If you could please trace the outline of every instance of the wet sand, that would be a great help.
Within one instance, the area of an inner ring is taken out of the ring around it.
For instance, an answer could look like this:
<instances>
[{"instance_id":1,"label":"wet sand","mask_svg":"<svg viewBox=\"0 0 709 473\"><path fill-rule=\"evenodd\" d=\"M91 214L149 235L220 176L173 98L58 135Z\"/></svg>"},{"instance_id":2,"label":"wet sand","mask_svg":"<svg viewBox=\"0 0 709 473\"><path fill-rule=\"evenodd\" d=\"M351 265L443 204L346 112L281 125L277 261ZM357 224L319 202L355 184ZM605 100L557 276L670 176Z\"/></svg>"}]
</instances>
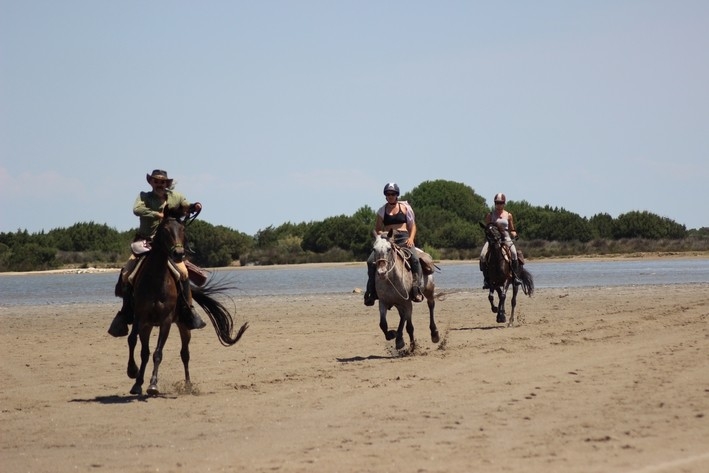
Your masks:
<instances>
[{"instance_id":1,"label":"wet sand","mask_svg":"<svg viewBox=\"0 0 709 473\"><path fill-rule=\"evenodd\" d=\"M519 296L516 326L509 328L496 323L484 291L450 293L437 303L436 313L441 343L431 343L426 306L418 304L414 312L416 347L398 352L379 330L378 310L363 306L360 294L235 299L236 323L249 322L250 327L238 345L222 348L211 326L194 333L191 347L192 390L184 386L178 332L171 332L160 371L161 396L150 398L129 395L132 382L126 375L127 340L111 338L105 331L119 304L0 308L0 343L3 348L0 430L0 469L4 472L194 472L198 471L295 472L611 472L636 473L667 472L704 473L709 466L709 284L540 290L531 298ZM396 325L399 315L389 312L389 325Z\"/></svg>"}]
</instances>

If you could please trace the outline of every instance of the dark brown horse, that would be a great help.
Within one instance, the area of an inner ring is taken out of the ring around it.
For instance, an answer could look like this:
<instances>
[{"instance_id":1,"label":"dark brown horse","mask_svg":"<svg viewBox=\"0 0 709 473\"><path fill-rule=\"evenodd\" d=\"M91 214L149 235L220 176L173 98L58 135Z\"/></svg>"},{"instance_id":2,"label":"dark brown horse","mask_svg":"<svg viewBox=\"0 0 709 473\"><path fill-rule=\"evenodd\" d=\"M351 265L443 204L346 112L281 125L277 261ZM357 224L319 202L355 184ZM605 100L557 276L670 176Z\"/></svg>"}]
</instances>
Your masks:
<instances>
[{"instance_id":1,"label":"dark brown horse","mask_svg":"<svg viewBox=\"0 0 709 473\"><path fill-rule=\"evenodd\" d=\"M185 228L184 221L177 213L164 210L166 216L161 222L152 241L152 249L144 258L133 283L134 323L128 338L129 356L127 371L128 376L136 380L131 390L131 394L142 394L142 386L146 368L150 354L150 336L153 327L159 327L159 334L155 351L153 355L153 370L147 394L158 395L158 371L162 358L163 350L173 323L179 328L182 344L180 355L184 366L185 382L188 387L191 383L189 371L189 344L192 332L178 319L179 275L173 270L174 264L182 262L185 255ZM224 346L234 345L241 337L249 324L243 324L234 337L232 336L233 326L232 316L226 308L212 296L227 289L226 286L212 287L208 284L201 288L192 286L193 300L205 311L211 320L220 341ZM141 343L140 368L135 364L134 353L139 335Z\"/></svg>"},{"instance_id":2,"label":"dark brown horse","mask_svg":"<svg viewBox=\"0 0 709 473\"><path fill-rule=\"evenodd\" d=\"M512 271L510 250L504 242L502 233L495 223L485 224L479 223L485 230L485 234L488 245L488 278L490 285L488 297L492 312L497 314L496 323L506 323L505 303L508 287L512 284L513 290L511 305L511 314L507 325L512 326L514 322L514 316L519 285L514 283L514 275ZM534 283L532 275L520 263L518 276L524 293L531 297L534 290ZM498 296L498 307L494 303L494 291Z\"/></svg>"},{"instance_id":3,"label":"dark brown horse","mask_svg":"<svg viewBox=\"0 0 709 473\"><path fill-rule=\"evenodd\" d=\"M375 254L376 270L375 285L379 300L380 326L387 340L395 339L396 349L402 349L405 345L403 337L403 331L405 326L409 337L412 350L414 346L414 328L412 320L413 303L410 296L413 285L413 278L410 270L406 266L406 252L411 250L392 243L390 234L383 233L375 234L373 249ZM429 325L432 343L438 343L440 339L434 317L435 300L433 274L424 271L423 294L427 301L429 312ZM387 313L392 307L396 307L400 317L397 330L389 330L386 318Z\"/></svg>"}]
</instances>

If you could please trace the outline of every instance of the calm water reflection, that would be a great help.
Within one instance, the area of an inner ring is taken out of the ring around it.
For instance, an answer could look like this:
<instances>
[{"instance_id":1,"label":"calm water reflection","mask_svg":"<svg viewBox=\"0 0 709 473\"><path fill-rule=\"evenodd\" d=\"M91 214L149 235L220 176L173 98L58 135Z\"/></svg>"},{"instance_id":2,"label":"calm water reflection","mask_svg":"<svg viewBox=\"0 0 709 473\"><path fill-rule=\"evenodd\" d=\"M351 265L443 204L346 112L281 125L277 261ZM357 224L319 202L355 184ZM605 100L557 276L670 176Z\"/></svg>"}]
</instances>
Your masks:
<instances>
[{"instance_id":1,"label":"calm water reflection","mask_svg":"<svg viewBox=\"0 0 709 473\"><path fill-rule=\"evenodd\" d=\"M575 263L569 262L529 262L526 267L534 275L536 288L612 286L627 285L654 285L692 283L709 283L709 259L685 260L620 261ZM215 272L215 278L227 280L237 287L231 294L236 298L269 295L295 295L333 293L351 293L354 288L363 288L366 282L366 272L364 264L333 268L301 267L220 270ZM72 304L95 303L115 304L119 301L112 295L117 272L92 274L43 274L8 276L0 276L0 306L14 306L44 304ZM441 265L441 272L435 275L437 287L442 290L481 290L482 280L477 263L458 264Z\"/></svg>"}]
</instances>

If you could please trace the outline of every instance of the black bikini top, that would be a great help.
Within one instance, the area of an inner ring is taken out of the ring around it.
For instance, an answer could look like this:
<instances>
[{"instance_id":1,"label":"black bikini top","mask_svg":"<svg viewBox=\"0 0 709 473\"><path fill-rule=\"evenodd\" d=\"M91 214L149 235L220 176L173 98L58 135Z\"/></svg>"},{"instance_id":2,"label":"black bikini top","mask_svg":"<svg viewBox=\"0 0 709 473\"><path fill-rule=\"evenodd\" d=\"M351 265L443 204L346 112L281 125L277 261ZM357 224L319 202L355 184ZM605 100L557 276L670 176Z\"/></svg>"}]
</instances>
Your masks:
<instances>
[{"instance_id":1,"label":"black bikini top","mask_svg":"<svg viewBox=\"0 0 709 473\"><path fill-rule=\"evenodd\" d=\"M406 223L406 216L401 209L401 205L402 204L398 203L399 209L398 213L392 215L385 211L384 214L383 221L384 225L400 225Z\"/></svg>"}]
</instances>

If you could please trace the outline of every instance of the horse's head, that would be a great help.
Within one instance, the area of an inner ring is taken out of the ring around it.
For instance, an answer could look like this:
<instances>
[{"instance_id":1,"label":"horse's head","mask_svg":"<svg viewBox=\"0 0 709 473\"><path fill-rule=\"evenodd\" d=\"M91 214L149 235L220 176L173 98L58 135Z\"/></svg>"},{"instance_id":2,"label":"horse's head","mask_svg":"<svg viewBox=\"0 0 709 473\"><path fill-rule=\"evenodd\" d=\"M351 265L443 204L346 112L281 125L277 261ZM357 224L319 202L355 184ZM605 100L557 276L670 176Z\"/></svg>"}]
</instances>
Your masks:
<instances>
[{"instance_id":1,"label":"horse's head","mask_svg":"<svg viewBox=\"0 0 709 473\"><path fill-rule=\"evenodd\" d=\"M500 228L494 223L488 223L487 225L480 223L481 227L485 230L485 238L491 245L500 246L502 242L503 237Z\"/></svg>"},{"instance_id":2,"label":"horse's head","mask_svg":"<svg viewBox=\"0 0 709 473\"><path fill-rule=\"evenodd\" d=\"M153 248L157 248L166 253L169 257L178 262L182 261L185 255L185 230L183 222L180 218L181 210L172 210L166 207L163 212L165 216L160 223L153 238Z\"/></svg>"},{"instance_id":3,"label":"horse's head","mask_svg":"<svg viewBox=\"0 0 709 473\"><path fill-rule=\"evenodd\" d=\"M388 270L389 262L392 258L393 248L390 239L392 232L387 233L385 232L374 233L374 239L373 248L377 270L378 273L384 273Z\"/></svg>"}]
</instances>

